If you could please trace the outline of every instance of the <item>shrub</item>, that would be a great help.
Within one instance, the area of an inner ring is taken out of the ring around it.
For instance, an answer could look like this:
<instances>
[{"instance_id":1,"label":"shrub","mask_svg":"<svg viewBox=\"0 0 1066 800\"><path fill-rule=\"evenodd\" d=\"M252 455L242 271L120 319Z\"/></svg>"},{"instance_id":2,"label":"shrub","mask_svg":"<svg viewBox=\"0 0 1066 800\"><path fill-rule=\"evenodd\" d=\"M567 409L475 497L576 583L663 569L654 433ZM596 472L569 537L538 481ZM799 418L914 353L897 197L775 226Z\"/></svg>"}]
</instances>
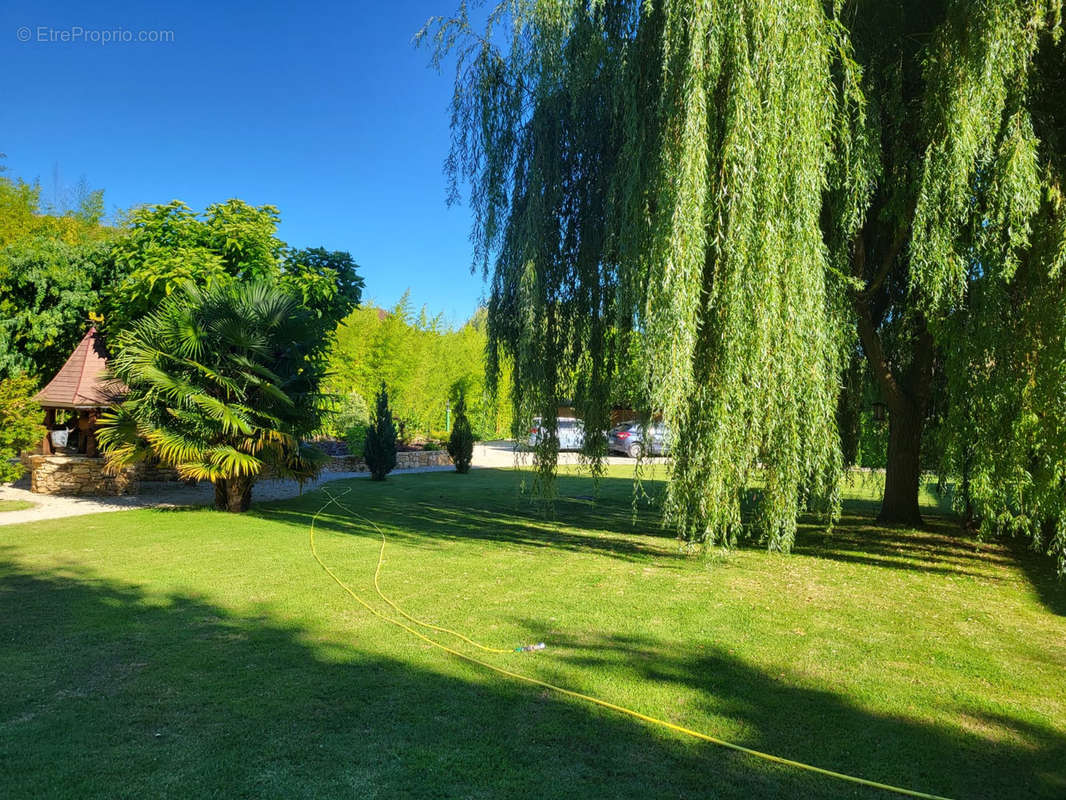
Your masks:
<instances>
[{"instance_id":1,"label":"shrub","mask_svg":"<svg viewBox=\"0 0 1066 800\"><path fill-rule=\"evenodd\" d=\"M326 427L326 432L339 436L345 440L350 454L357 455L362 454L364 449L367 430L370 424L370 409L364 397L358 391L352 391L347 394L336 399L334 403L331 419Z\"/></svg>"},{"instance_id":2,"label":"shrub","mask_svg":"<svg viewBox=\"0 0 1066 800\"><path fill-rule=\"evenodd\" d=\"M374 418L371 425L367 430L363 452L372 480L384 480L386 476L396 466L397 433L388 402L388 393L383 382L376 398Z\"/></svg>"},{"instance_id":3,"label":"shrub","mask_svg":"<svg viewBox=\"0 0 1066 800\"><path fill-rule=\"evenodd\" d=\"M368 428L370 427L366 424L357 424L350 426L344 433L344 437L350 454L360 454L364 452Z\"/></svg>"},{"instance_id":4,"label":"shrub","mask_svg":"<svg viewBox=\"0 0 1066 800\"><path fill-rule=\"evenodd\" d=\"M19 374L0 381L0 482L13 481L21 477L24 471L23 465L16 460L20 453L41 438L45 432L42 426L43 410L32 400L36 387L36 382L25 374Z\"/></svg>"},{"instance_id":5,"label":"shrub","mask_svg":"<svg viewBox=\"0 0 1066 800\"><path fill-rule=\"evenodd\" d=\"M327 431L348 438L350 431L357 428L365 431L370 422L370 410L366 400L359 392L353 391L348 394L339 398L335 401L332 414L327 426ZM358 450L351 450L354 454L362 451L361 438Z\"/></svg>"},{"instance_id":6,"label":"shrub","mask_svg":"<svg viewBox=\"0 0 1066 800\"><path fill-rule=\"evenodd\" d=\"M422 449L424 451L440 451L442 447L441 443L436 441L428 441L423 444Z\"/></svg>"},{"instance_id":7,"label":"shrub","mask_svg":"<svg viewBox=\"0 0 1066 800\"><path fill-rule=\"evenodd\" d=\"M404 419L395 419L394 423L397 433L397 441L405 448L410 447L414 440L416 431L412 428L409 428L407 421Z\"/></svg>"},{"instance_id":8,"label":"shrub","mask_svg":"<svg viewBox=\"0 0 1066 800\"><path fill-rule=\"evenodd\" d=\"M469 471L472 459L474 439L470 424L466 414L465 394L460 394L455 406L455 420L447 447L448 452L454 463L457 472L465 474Z\"/></svg>"}]
</instances>

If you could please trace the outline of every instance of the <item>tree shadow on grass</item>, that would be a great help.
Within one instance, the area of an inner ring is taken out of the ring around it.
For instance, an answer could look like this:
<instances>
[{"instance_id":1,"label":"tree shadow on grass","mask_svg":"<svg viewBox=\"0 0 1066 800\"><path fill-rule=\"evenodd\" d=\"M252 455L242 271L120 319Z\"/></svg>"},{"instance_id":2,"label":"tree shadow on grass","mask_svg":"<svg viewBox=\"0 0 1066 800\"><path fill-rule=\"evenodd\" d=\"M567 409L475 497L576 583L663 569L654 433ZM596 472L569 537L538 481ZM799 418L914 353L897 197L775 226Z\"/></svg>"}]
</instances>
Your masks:
<instances>
[{"instance_id":1,"label":"tree shadow on grass","mask_svg":"<svg viewBox=\"0 0 1066 800\"><path fill-rule=\"evenodd\" d=\"M337 504L326 506L331 494L351 510L371 519L392 537L411 546L427 547L448 540L476 540L529 547L591 552L629 560L681 556L673 532L663 528L649 503L643 503L634 515L632 504L632 480L621 478L601 478L597 487L589 477L560 476L558 483L560 494L549 514L536 507L527 496L517 495L518 478L514 476L510 491L488 491L478 478L511 474L503 471L478 470L465 477L449 473L419 474L414 481L404 481L405 476L375 485L363 480L339 481L296 500L256 505L254 512L267 519L301 527L309 526L312 516L321 529L344 534L377 536L377 531Z\"/></svg>"},{"instance_id":2,"label":"tree shadow on grass","mask_svg":"<svg viewBox=\"0 0 1066 800\"><path fill-rule=\"evenodd\" d=\"M752 734L744 745L791 759L893 785L958 798L1063 797L1066 792L1066 731L1003 715L962 708L951 709L962 725L950 731L914 720L869 712L840 694L803 685L803 674L786 669L773 675L755 668L720 648L706 647L681 655L674 645L649 635L571 636L544 628L540 620L518 620L540 638L549 640L553 657L595 672L613 674L619 683L643 681L695 690L703 700L701 711L740 722Z\"/></svg>"},{"instance_id":3,"label":"tree shadow on grass","mask_svg":"<svg viewBox=\"0 0 1066 800\"><path fill-rule=\"evenodd\" d=\"M848 502L839 521L829 533L819 526L802 524L792 553L840 562L945 575L963 575L990 581L1002 580L1001 567L1016 564L1016 558L996 541L981 541L961 530L956 520L927 515L924 528L886 527L867 516L855 513Z\"/></svg>"},{"instance_id":4,"label":"tree shadow on grass","mask_svg":"<svg viewBox=\"0 0 1066 800\"><path fill-rule=\"evenodd\" d=\"M661 525L655 497L662 492L663 481L645 480L652 499L638 503L634 513L631 478L603 477L598 483L583 475L560 475L557 484L559 496L548 516L517 491L522 479L510 470L478 470L467 476L445 473L402 476L376 486L362 479L338 481L293 500L258 504L254 512L268 519L303 527L321 510L317 523L322 529L344 534L378 536L372 528L336 505L322 510L329 493L384 528L390 537L415 547L433 547L440 541L474 540L538 548L544 547L595 553L632 561L678 559L686 557L678 547L674 533ZM966 576L992 582L1003 580L1002 567L1020 566L1049 610L1066 616L1066 583L1057 579L1050 559L1032 552L1017 540L980 539L963 531L950 512L949 500L934 495L932 482L926 486L925 529L881 525L875 521L880 501L850 498L844 501L842 517L830 533L810 519L801 523L793 553L841 562L948 576ZM745 546L762 549L755 542Z\"/></svg>"},{"instance_id":5,"label":"tree shadow on grass","mask_svg":"<svg viewBox=\"0 0 1066 800\"><path fill-rule=\"evenodd\" d=\"M0 754L5 765L5 797L254 796L504 797L518 794L561 797L792 796L838 797L837 787L780 769L753 768L745 759L654 734L646 728L504 680L456 679L364 653L351 646L314 649L303 642L304 632L261 617L239 617L192 596L148 597L136 588L64 569L62 574L26 571L10 561L0 564L0 652L8 687L0 703Z\"/></svg>"},{"instance_id":6,"label":"tree shadow on grass","mask_svg":"<svg viewBox=\"0 0 1066 800\"><path fill-rule=\"evenodd\" d=\"M194 596L153 594L76 569L32 570L7 559L0 562L0 662L6 687L0 698L0 753L5 797L226 796L261 797L498 797L524 795L551 797L879 797L883 795L677 737L618 716L472 669L461 679L362 651L355 644L311 643L308 632L263 616L237 615ZM669 654L654 640L605 639L583 656L589 669L637 672L641 680L692 685L707 693L708 708L738 716L752 727L748 744L869 776L976 797L1020 797L1048 789L1046 770L1061 778L1061 740L1036 730L1033 747L1006 746L864 713L830 693L793 689L723 653ZM361 619L357 636L374 635L374 624Z\"/></svg>"},{"instance_id":7,"label":"tree shadow on grass","mask_svg":"<svg viewBox=\"0 0 1066 800\"><path fill-rule=\"evenodd\" d=\"M1004 548L1008 550L1026 575L1031 585L1044 606L1053 613L1060 616L1066 616L1066 578L1057 574L1054 560L1046 554L1036 551L1024 540L1018 537L1007 537L1002 540Z\"/></svg>"},{"instance_id":8,"label":"tree shadow on grass","mask_svg":"<svg viewBox=\"0 0 1066 800\"><path fill-rule=\"evenodd\" d=\"M999 581L1010 579L1001 572L1003 567L1018 567L1046 608L1057 615L1066 616L1066 581L1057 575L1053 559L1046 554L1035 551L1024 538L994 535L982 537L963 528L951 509L948 495L937 497L933 491L935 484L926 485L926 495L932 500L923 504L924 528L917 529L900 526L886 526L876 522L880 502L850 498L844 502L842 518L830 534L814 524L801 526L793 553L844 562L947 575L963 575L987 581Z\"/></svg>"}]
</instances>

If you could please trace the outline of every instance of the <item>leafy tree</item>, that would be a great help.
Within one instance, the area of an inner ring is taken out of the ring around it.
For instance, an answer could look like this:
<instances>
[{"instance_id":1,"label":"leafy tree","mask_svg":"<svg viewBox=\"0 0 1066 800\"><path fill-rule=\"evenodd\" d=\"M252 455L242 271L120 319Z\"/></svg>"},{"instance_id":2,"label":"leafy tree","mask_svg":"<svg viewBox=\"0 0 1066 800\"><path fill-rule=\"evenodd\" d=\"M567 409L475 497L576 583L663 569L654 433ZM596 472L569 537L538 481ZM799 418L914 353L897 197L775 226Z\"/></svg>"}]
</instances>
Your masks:
<instances>
[{"instance_id":1,"label":"leafy tree","mask_svg":"<svg viewBox=\"0 0 1066 800\"><path fill-rule=\"evenodd\" d=\"M305 305L313 310L323 321L323 325L332 332L346 315L360 303L365 280L358 274L358 267L350 253L343 251L328 251L323 248L311 248L288 252L284 266L283 282L299 293Z\"/></svg>"},{"instance_id":2,"label":"leafy tree","mask_svg":"<svg viewBox=\"0 0 1066 800\"><path fill-rule=\"evenodd\" d=\"M324 346L316 318L292 291L260 280L201 288L189 283L163 300L159 308L135 322L117 338L110 370L130 388L125 403L101 417L100 441L110 462L118 467L154 455L161 463L174 466L183 478L213 482L216 507L239 513L248 509L254 483L265 474L306 479L317 473L324 456L301 440L316 430L326 402L318 387L325 371Z\"/></svg>"},{"instance_id":3,"label":"leafy tree","mask_svg":"<svg viewBox=\"0 0 1066 800\"><path fill-rule=\"evenodd\" d=\"M211 287L225 282L229 276L223 265L221 254L208 247L206 226L189 207L178 200L168 204L138 208L131 212L123 235L116 243L113 256L124 268L124 277L111 291L106 322L109 331L118 332L156 308L163 300L188 282L203 287Z\"/></svg>"},{"instance_id":4,"label":"leafy tree","mask_svg":"<svg viewBox=\"0 0 1066 800\"><path fill-rule=\"evenodd\" d=\"M103 213L103 190L90 190L82 180L72 201L64 203L61 209L42 204L40 184L0 175L0 247L5 247L21 240L41 236L71 244L87 241L110 238L111 229L101 224Z\"/></svg>"},{"instance_id":5,"label":"leafy tree","mask_svg":"<svg viewBox=\"0 0 1066 800\"><path fill-rule=\"evenodd\" d=\"M987 499L987 517L1008 517L1031 534L1047 524L1061 532L1064 447L1055 448L1062 415L1040 413L1061 371L1063 318L1038 310L1060 308L1066 235L1062 197L1063 53L1059 0L962 0L892 3L755 0L586 3L540 0L527 4L500 4L489 14L489 33L473 27L463 5L455 19L431 21L423 33L457 58L452 176L471 181L476 262L493 270L489 314L490 356L513 358L516 418L539 413L549 421L558 397L575 396L591 441L598 441L619 373L640 365L634 400L644 411L661 411L676 435L665 515L684 538L729 545L745 527L740 501L756 472L763 482L752 526L773 549L790 548L798 508L815 504L833 514L842 459L836 419L842 372L860 350L890 412L883 520L919 522L917 498L923 437L935 408L946 408L947 437L975 467L963 422L980 415L984 465L970 489ZM554 457L545 452L537 461L550 478ZM990 481L1018 475L1002 493ZM1021 414L1009 403L1022 396Z\"/></svg>"},{"instance_id":6,"label":"leafy tree","mask_svg":"<svg viewBox=\"0 0 1066 800\"><path fill-rule=\"evenodd\" d=\"M39 187L21 180L12 180L4 176L0 176L0 246L6 246L35 232L39 225L38 216L40 191Z\"/></svg>"},{"instance_id":7,"label":"leafy tree","mask_svg":"<svg viewBox=\"0 0 1066 800\"><path fill-rule=\"evenodd\" d=\"M374 418L366 433L363 455L373 480L382 481L396 466L397 434L385 384L383 382L375 398L375 409Z\"/></svg>"},{"instance_id":8,"label":"leafy tree","mask_svg":"<svg viewBox=\"0 0 1066 800\"><path fill-rule=\"evenodd\" d=\"M520 421L538 414L551 424L560 398L574 397L590 445L603 443L617 374L636 364L645 371L632 402L645 412L661 411L674 432L674 464L666 502L666 517L684 537L728 545L742 532L741 497L757 470L765 474L757 516L759 530L772 548L788 549L802 497L832 509L841 462L834 414L846 329L822 242L819 216L834 132L833 54L841 50L839 33L817 2L636 3L584 4L537 2L515 19L508 52L478 41L464 13L437 30L439 41L460 40L454 114L456 176L472 180L476 257L484 265L495 259L489 314L490 356L513 359L515 418ZM546 481L554 471L555 453L539 447L536 460ZM641 359L632 357L639 333Z\"/></svg>"},{"instance_id":9,"label":"leafy tree","mask_svg":"<svg viewBox=\"0 0 1066 800\"><path fill-rule=\"evenodd\" d=\"M107 322L109 329L120 330L158 306L162 300L189 282L207 288L237 280L272 280L278 271L278 258L284 246L275 236L278 219L277 210L270 206L255 208L236 200L210 206L202 217L179 200L167 204L140 207L130 213L124 234L116 244L114 257L124 268L125 278L113 289Z\"/></svg>"},{"instance_id":10,"label":"leafy tree","mask_svg":"<svg viewBox=\"0 0 1066 800\"><path fill-rule=\"evenodd\" d=\"M101 310L104 292L116 282L117 276L108 245L114 231L99 225L102 193L85 191L86 197L60 215L42 212L39 186L0 176L0 378L23 372L48 378L58 369L85 332L90 314Z\"/></svg>"},{"instance_id":11,"label":"leafy tree","mask_svg":"<svg viewBox=\"0 0 1066 800\"><path fill-rule=\"evenodd\" d=\"M37 387L36 381L26 374L0 379L0 482L15 481L23 475L24 467L17 459L21 452L38 442L44 434L43 411L32 399Z\"/></svg>"},{"instance_id":12,"label":"leafy tree","mask_svg":"<svg viewBox=\"0 0 1066 800\"><path fill-rule=\"evenodd\" d=\"M38 234L20 240L0 250L0 377L25 372L48 379L59 369L84 334L91 314L99 310L103 304L102 296L114 279L115 269L107 241L92 241L70 244L60 239Z\"/></svg>"},{"instance_id":13,"label":"leafy tree","mask_svg":"<svg viewBox=\"0 0 1066 800\"><path fill-rule=\"evenodd\" d=\"M353 391L342 397L335 398L332 418L330 422L334 431L343 432L354 426L360 426L364 427L370 423L370 410L366 399L358 392Z\"/></svg>"},{"instance_id":14,"label":"leafy tree","mask_svg":"<svg viewBox=\"0 0 1066 800\"><path fill-rule=\"evenodd\" d=\"M465 393L460 392L454 408L455 419L447 446L447 451L453 462L458 473L464 474L468 472L471 466L474 443L474 436L466 412Z\"/></svg>"},{"instance_id":15,"label":"leafy tree","mask_svg":"<svg viewBox=\"0 0 1066 800\"><path fill-rule=\"evenodd\" d=\"M203 215L204 247L219 255L225 273L239 280L250 281L272 280L276 278L280 269L286 245L276 236L281 213L273 205L252 206L236 198L207 206Z\"/></svg>"},{"instance_id":16,"label":"leafy tree","mask_svg":"<svg viewBox=\"0 0 1066 800\"><path fill-rule=\"evenodd\" d=\"M363 283L351 254L317 249L290 251L276 234L280 218L277 208L267 205L255 207L237 199L208 206L200 215L180 201L139 208L131 212L123 235L116 243L114 255L124 277L109 295L108 329L120 330L154 308L166 297L189 282L204 288L236 282L263 281L279 284L298 294L303 305L312 311L325 337L331 336L338 323L359 303Z\"/></svg>"},{"instance_id":17,"label":"leafy tree","mask_svg":"<svg viewBox=\"0 0 1066 800\"><path fill-rule=\"evenodd\" d=\"M397 417L405 421L410 430L426 433L443 430L446 426L446 404L456 386L462 387L466 394L471 422L476 436L493 436L505 433L510 428L510 405L508 399L508 376L504 374L500 392L494 393L487 387L484 361L487 338L486 314L482 308L461 326L453 329L425 312L413 313L406 294L389 312L370 306L358 309L348 316L338 328L330 359L331 369L330 390L342 396L354 390L369 398L383 381L390 387L390 403Z\"/></svg>"}]
</instances>

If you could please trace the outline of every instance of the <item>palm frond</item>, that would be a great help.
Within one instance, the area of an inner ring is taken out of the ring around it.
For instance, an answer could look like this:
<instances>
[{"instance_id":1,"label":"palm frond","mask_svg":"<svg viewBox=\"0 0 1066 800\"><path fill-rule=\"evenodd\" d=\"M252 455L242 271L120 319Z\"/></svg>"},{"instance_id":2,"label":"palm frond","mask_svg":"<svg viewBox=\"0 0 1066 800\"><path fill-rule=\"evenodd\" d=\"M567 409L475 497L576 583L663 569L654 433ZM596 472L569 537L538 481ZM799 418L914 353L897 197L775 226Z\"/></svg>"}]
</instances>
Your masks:
<instances>
[{"instance_id":1,"label":"palm frond","mask_svg":"<svg viewBox=\"0 0 1066 800\"><path fill-rule=\"evenodd\" d=\"M210 418L221 423L222 431L228 434L239 434L250 435L253 431L248 419L221 401L209 395L198 393L190 395L190 400L204 413Z\"/></svg>"},{"instance_id":2,"label":"palm frond","mask_svg":"<svg viewBox=\"0 0 1066 800\"><path fill-rule=\"evenodd\" d=\"M218 370L207 366L197 361L189 359L182 359L182 364L206 378L219 388L223 389L229 396L239 395L241 391L241 387L238 382L228 377Z\"/></svg>"},{"instance_id":3,"label":"palm frond","mask_svg":"<svg viewBox=\"0 0 1066 800\"><path fill-rule=\"evenodd\" d=\"M241 452L232 446L220 445L211 448L205 452L206 460L212 465L219 470L224 477L230 477L244 475L258 475L262 469L263 463L260 459L248 453Z\"/></svg>"},{"instance_id":4,"label":"palm frond","mask_svg":"<svg viewBox=\"0 0 1066 800\"><path fill-rule=\"evenodd\" d=\"M230 361L242 368L243 373L252 373L273 383L278 384L283 383L283 379L265 365L255 361L240 353L231 353L229 356Z\"/></svg>"},{"instance_id":5,"label":"palm frond","mask_svg":"<svg viewBox=\"0 0 1066 800\"><path fill-rule=\"evenodd\" d=\"M272 399L285 406L293 407L294 403L293 399L277 386L272 383L265 382L261 382L255 387L260 391Z\"/></svg>"},{"instance_id":6,"label":"palm frond","mask_svg":"<svg viewBox=\"0 0 1066 800\"><path fill-rule=\"evenodd\" d=\"M180 477L187 480L202 481L208 481L214 483L227 477L220 468L212 464L201 461L193 461L175 465Z\"/></svg>"},{"instance_id":7,"label":"palm frond","mask_svg":"<svg viewBox=\"0 0 1066 800\"><path fill-rule=\"evenodd\" d=\"M195 461L202 457L205 449L205 444L202 440L190 437L169 429L158 428L146 432L145 437L161 462L170 465L177 465L181 463Z\"/></svg>"}]
</instances>

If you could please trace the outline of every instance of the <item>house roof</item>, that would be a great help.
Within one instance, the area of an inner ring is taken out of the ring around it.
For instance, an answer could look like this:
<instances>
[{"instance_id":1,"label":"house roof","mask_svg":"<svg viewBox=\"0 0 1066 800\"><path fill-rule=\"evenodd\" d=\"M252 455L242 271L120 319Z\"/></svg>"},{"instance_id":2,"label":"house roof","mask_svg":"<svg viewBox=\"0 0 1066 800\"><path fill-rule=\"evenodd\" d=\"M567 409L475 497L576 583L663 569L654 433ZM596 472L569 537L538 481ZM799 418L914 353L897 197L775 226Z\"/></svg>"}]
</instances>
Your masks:
<instances>
[{"instance_id":1,"label":"house roof","mask_svg":"<svg viewBox=\"0 0 1066 800\"><path fill-rule=\"evenodd\" d=\"M33 399L43 407L87 409L108 407L121 400L128 389L120 382L106 377L107 353L102 336L95 327L91 327L58 373Z\"/></svg>"}]
</instances>

